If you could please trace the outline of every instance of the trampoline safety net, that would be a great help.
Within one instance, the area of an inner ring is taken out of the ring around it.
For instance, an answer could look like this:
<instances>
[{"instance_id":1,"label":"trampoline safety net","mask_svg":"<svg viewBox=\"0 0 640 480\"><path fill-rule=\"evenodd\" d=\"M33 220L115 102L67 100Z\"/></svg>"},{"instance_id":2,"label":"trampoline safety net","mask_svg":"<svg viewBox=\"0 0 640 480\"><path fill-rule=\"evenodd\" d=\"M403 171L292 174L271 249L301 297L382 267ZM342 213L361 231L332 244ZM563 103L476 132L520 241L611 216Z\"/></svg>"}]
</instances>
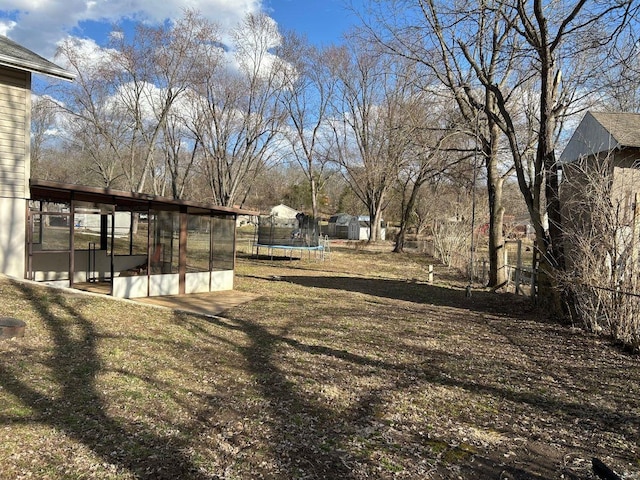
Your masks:
<instances>
[{"instance_id":1,"label":"trampoline safety net","mask_svg":"<svg viewBox=\"0 0 640 480\"><path fill-rule=\"evenodd\" d=\"M319 224L317 220L310 216L300 213L294 218L289 218L273 216L260 216L258 226L258 244L263 245L273 245L305 247L318 247L320 240Z\"/></svg>"}]
</instances>

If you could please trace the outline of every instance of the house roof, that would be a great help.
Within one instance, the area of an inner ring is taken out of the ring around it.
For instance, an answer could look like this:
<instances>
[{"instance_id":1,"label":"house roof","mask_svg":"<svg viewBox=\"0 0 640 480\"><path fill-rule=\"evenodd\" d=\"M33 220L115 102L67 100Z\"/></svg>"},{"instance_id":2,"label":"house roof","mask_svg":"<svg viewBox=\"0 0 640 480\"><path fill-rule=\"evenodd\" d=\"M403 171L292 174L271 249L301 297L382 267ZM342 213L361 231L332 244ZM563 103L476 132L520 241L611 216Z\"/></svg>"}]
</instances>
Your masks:
<instances>
[{"instance_id":1,"label":"house roof","mask_svg":"<svg viewBox=\"0 0 640 480\"><path fill-rule=\"evenodd\" d=\"M24 71L34 72L70 81L74 79L75 75L40 56L34 52L20 45L4 36L0 35L0 65Z\"/></svg>"},{"instance_id":2,"label":"house roof","mask_svg":"<svg viewBox=\"0 0 640 480\"><path fill-rule=\"evenodd\" d=\"M608 131L618 144L618 147L640 147L640 114L634 113L618 113L590 112L593 117Z\"/></svg>"},{"instance_id":3,"label":"house roof","mask_svg":"<svg viewBox=\"0 0 640 480\"><path fill-rule=\"evenodd\" d=\"M574 132L565 149L560 156L560 163L566 163L571 162L583 156L591 155L623 148L640 148L640 114L621 112L590 112L586 113L584 117Z\"/></svg>"},{"instance_id":4,"label":"house roof","mask_svg":"<svg viewBox=\"0 0 640 480\"><path fill-rule=\"evenodd\" d=\"M241 215L256 215L256 212L235 208L204 204L133 192L61 183L32 179L30 182L31 198L37 200L68 202L72 200L93 203L100 203L114 205L121 210L143 211L150 208L169 210L185 207L189 210Z\"/></svg>"},{"instance_id":5,"label":"house roof","mask_svg":"<svg viewBox=\"0 0 640 480\"><path fill-rule=\"evenodd\" d=\"M284 214L280 216L285 216L293 218L296 218L296 216L299 212L293 208L281 203L281 204L275 206L271 209L270 214L273 215L277 212L280 212Z\"/></svg>"}]
</instances>

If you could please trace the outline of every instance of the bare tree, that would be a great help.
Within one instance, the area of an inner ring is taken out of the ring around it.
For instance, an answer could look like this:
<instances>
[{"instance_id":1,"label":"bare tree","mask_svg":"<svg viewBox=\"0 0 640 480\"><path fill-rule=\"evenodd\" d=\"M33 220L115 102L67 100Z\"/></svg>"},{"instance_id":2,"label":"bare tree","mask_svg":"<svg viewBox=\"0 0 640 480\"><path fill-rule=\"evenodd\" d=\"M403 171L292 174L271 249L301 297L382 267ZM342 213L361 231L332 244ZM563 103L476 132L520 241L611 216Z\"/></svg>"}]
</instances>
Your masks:
<instances>
[{"instance_id":1,"label":"bare tree","mask_svg":"<svg viewBox=\"0 0 640 480\"><path fill-rule=\"evenodd\" d=\"M555 150L559 133L562 129L564 118L576 104L583 91L589 89L589 81L606 56L605 46L611 43L640 7L631 1L603 2L580 0L559 3L550 1L535 0L531 3L520 1L510 7L514 21L512 27L525 45L521 50L521 84L527 79L532 79L539 94L534 114L537 121L536 150L533 162L533 183L527 183L525 176L526 152L519 143L516 122L519 112L509 102L510 91L491 83L477 66L471 62L478 78L495 96L500 113L495 119L508 139L515 165L519 185L529 209L541 255L539 283L540 300L554 313L560 313L559 297L552 281L554 269L564 269L564 262L559 195L559 166L556 160ZM562 79L563 68L570 72L566 79ZM545 211L548 218L548 231L543 221ZM465 49L465 58L471 60L469 49Z\"/></svg>"},{"instance_id":2,"label":"bare tree","mask_svg":"<svg viewBox=\"0 0 640 480\"><path fill-rule=\"evenodd\" d=\"M272 20L264 15L250 15L234 33L234 52L236 65L226 64L225 68L209 69L197 91L197 116L194 122L194 130L204 152L204 156L201 168L207 178L213 202L220 205L231 206L244 203L251 189L252 179L259 175L282 156L277 144L285 114L280 97L286 65L270 51L280 42L280 35Z\"/></svg>"},{"instance_id":3,"label":"bare tree","mask_svg":"<svg viewBox=\"0 0 640 480\"><path fill-rule=\"evenodd\" d=\"M461 129L467 132L478 144L478 151L485 165L489 198L489 256L490 262L489 285L495 287L505 284L503 221L505 209L502 200L502 185L510 173L509 169L500 169L500 131L494 117L499 112L495 97L489 89L478 84L464 57L461 46L474 45L466 48L470 55L475 57L492 84L505 85L510 77L516 57L516 52L510 48L513 38L509 29L502 26L505 21L505 9L499 1L482 2L480 6L473 2L453 3L435 0L405 0L388 2L394 6L394 16L385 15L380 11L374 12L374 20L368 23L367 33L392 54L414 60L445 86L444 97L455 103L465 124Z\"/></svg>"},{"instance_id":4,"label":"bare tree","mask_svg":"<svg viewBox=\"0 0 640 480\"><path fill-rule=\"evenodd\" d=\"M400 163L405 157L409 141L401 127L404 120L402 105L410 90L410 86L405 75L396 71L390 57L371 47L365 42L355 39L350 47L344 48L339 69L339 94L333 108L335 119L333 125L339 164L350 186L366 207L370 218L370 242L378 241L381 216L387 201L387 195L398 177Z\"/></svg>"},{"instance_id":5,"label":"bare tree","mask_svg":"<svg viewBox=\"0 0 640 480\"><path fill-rule=\"evenodd\" d=\"M535 0L531 2L498 0L485 2L458 2L454 4L432 0L410 0L393 4L416 7L411 11L425 22L416 26L405 24L403 31L413 35L392 35L393 42L381 37L384 43L393 47L400 44L407 52L430 53L435 49L446 62L441 63L447 76L441 76L444 84L453 89L462 112L469 106L481 111L486 119L488 136L481 139L486 159L494 154L484 150L488 144L493 152L498 129L507 138L520 188L532 219L541 256L541 281L538 288L543 302L555 312L559 312L559 299L550 281L554 269L561 268L563 264L558 195L558 166L555 159L555 149L565 116L588 95L595 71L599 71L606 54L602 47L610 44L636 13L638 5L630 1L611 2L578 0L571 2ZM535 108L527 112L517 100L525 85L537 91ZM535 135L535 153L531 154L532 142L521 139L519 127L527 113ZM488 182L490 197L497 195L504 178L492 181L494 174L488 168ZM471 95L479 86L485 94L483 101ZM563 80L561 73L563 69L571 72L570 80ZM503 210L499 205L494 203L492 217ZM544 219L547 214L549 220L547 229ZM399 30L388 28L393 34ZM439 65L428 61L426 65ZM404 17L415 19L416 15Z\"/></svg>"},{"instance_id":6,"label":"bare tree","mask_svg":"<svg viewBox=\"0 0 640 480\"><path fill-rule=\"evenodd\" d=\"M194 133L189 113L185 113L189 108L189 94L182 101L178 102L176 106L168 116L163 128L162 136L163 140L160 145L160 149L164 162L152 170L151 175L153 182L153 190L155 194L165 194L165 188L169 188L173 199L183 199L190 194L195 198L199 198L197 193L192 190L189 185L195 173L200 151L200 145L197 137Z\"/></svg>"},{"instance_id":7,"label":"bare tree","mask_svg":"<svg viewBox=\"0 0 640 480\"><path fill-rule=\"evenodd\" d=\"M114 74L119 86L118 99L125 107L132 124L129 155L123 163L123 171L132 191L142 192L153 164L155 152L169 116L178 99L207 73L200 57L214 51L213 55L219 54L219 38L216 26L193 11L187 11L174 25L155 27L138 26L134 36L129 42L125 34L111 35L115 53L110 57L116 67Z\"/></svg>"},{"instance_id":8,"label":"bare tree","mask_svg":"<svg viewBox=\"0 0 640 480\"><path fill-rule=\"evenodd\" d=\"M183 17L173 24L154 27L139 25L131 39L122 31L113 31L109 48L96 48L87 53L78 41L66 41L57 52L77 73L77 80L63 91L64 105L71 127L71 141L81 146L91 158L94 169L100 176L104 186L112 186L120 177L131 191L142 192L157 158L156 153L167 119L177 100L203 76L202 55L211 50L219 51L217 28L195 12L186 11Z\"/></svg>"},{"instance_id":9,"label":"bare tree","mask_svg":"<svg viewBox=\"0 0 640 480\"><path fill-rule=\"evenodd\" d=\"M615 46L612 52L613 66L603 71L604 82L603 87L603 102L606 108L614 111L635 112L640 112L640 64L638 32L632 30L628 37Z\"/></svg>"},{"instance_id":10,"label":"bare tree","mask_svg":"<svg viewBox=\"0 0 640 480\"><path fill-rule=\"evenodd\" d=\"M130 124L125 115L124 110L113 98L117 85L112 82L111 68L107 55L100 55L101 49L87 47L77 40L68 39L59 46L57 56L78 74L74 83L61 85L58 96L63 100L57 104L65 117L65 141L69 146L69 150L81 151L88 160L88 168L96 177L96 183L105 187L113 187L121 174L119 159L123 153Z\"/></svg>"},{"instance_id":11,"label":"bare tree","mask_svg":"<svg viewBox=\"0 0 640 480\"><path fill-rule=\"evenodd\" d=\"M404 246L407 230L415 213L415 206L422 187L437 176L443 175L450 166L459 162L463 157L457 148L449 149L454 143L454 138L459 136L460 132L456 129L451 129L448 103L439 96L420 87L407 101L404 106L404 121L400 127L404 131L408 141L408 146L405 157L401 164L398 179L400 195L400 219L399 230L395 240L394 252L399 253L404 251Z\"/></svg>"},{"instance_id":12,"label":"bare tree","mask_svg":"<svg viewBox=\"0 0 640 480\"><path fill-rule=\"evenodd\" d=\"M30 152L32 173L39 172L39 165L44 156L48 144L52 137L51 131L56 128L56 119L57 105L51 98L44 96L33 97L32 103L31 116L31 143Z\"/></svg>"},{"instance_id":13,"label":"bare tree","mask_svg":"<svg viewBox=\"0 0 640 480\"><path fill-rule=\"evenodd\" d=\"M336 65L334 58L341 53L336 47L319 48L309 45L305 40L294 34L288 34L281 48L277 50L278 55L288 63L287 68L283 70L285 77L282 94L282 98L288 117L288 127L284 131L288 142L291 146L293 157L302 170L310 187L312 216L318 218L318 197L323 185L332 172L330 168L331 155L327 140L331 135L329 124L329 109L337 88L337 75L333 69Z\"/></svg>"}]
</instances>

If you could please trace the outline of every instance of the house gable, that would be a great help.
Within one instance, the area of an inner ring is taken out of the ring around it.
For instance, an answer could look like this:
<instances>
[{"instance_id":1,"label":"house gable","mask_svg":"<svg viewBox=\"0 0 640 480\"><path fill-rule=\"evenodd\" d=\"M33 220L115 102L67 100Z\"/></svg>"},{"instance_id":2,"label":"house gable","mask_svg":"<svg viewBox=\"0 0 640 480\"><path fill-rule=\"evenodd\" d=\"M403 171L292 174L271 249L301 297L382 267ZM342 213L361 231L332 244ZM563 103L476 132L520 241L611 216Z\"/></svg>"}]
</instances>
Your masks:
<instances>
[{"instance_id":1,"label":"house gable","mask_svg":"<svg viewBox=\"0 0 640 480\"><path fill-rule=\"evenodd\" d=\"M618 150L640 148L640 114L626 113L587 112L575 131L560 157L560 163L565 164L575 161L582 157L593 156Z\"/></svg>"},{"instance_id":2,"label":"house gable","mask_svg":"<svg viewBox=\"0 0 640 480\"><path fill-rule=\"evenodd\" d=\"M4 36L0 35L0 66L13 70L38 73L70 81L74 79L75 75L49 61L30 50L16 43Z\"/></svg>"}]
</instances>

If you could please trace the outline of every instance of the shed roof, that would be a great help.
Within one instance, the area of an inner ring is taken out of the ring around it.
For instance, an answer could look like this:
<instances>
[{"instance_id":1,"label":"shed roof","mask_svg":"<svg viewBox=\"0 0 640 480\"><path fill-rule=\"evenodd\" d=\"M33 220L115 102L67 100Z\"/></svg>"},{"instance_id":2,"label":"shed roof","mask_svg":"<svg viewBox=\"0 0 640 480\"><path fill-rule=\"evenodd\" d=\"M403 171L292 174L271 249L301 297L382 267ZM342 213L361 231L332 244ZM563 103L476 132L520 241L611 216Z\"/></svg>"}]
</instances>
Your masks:
<instances>
[{"instance_id":1,"label":"shed roof","mask_svg":"<svg viewBox=\"0 0 640 480\"><path fill-rule=\"evenodd\" d=\"M566 163L574 161L582 156L591 155L623 148L640 148L640 114L623 112L590 112L586 113L584 117L574 132L560 158L560 163Z\"/></svg>"},{"instance_id":2,"label":"shed roof","mask_svg":"<svg viewBox=\"0 0 640 480\"><path fill-rule=\"evenodd\" d=\"M181 207L186 207L193 210L217 213L241 215L256 215L257 212L242 209L205 204L140 193L62 183L31 179L30 183L31 195L33 199L60 202L68 202L72 200L94 203L100 203L114 205L124 210L143 210L148 208L165 209L175 209Z\"/></svg>"},{"instance_id":3,"label":"shed roof","mask_svg":"<svg viewBox=\"0 0 640 480\"><path fill-rule=\"evenodd\" d=\"M34 52L24 47L4 36L0 35L0 65L24 71L34 72L70 81L74 79L75 75L40 56Z\"/></svg>"}]
</instances>

